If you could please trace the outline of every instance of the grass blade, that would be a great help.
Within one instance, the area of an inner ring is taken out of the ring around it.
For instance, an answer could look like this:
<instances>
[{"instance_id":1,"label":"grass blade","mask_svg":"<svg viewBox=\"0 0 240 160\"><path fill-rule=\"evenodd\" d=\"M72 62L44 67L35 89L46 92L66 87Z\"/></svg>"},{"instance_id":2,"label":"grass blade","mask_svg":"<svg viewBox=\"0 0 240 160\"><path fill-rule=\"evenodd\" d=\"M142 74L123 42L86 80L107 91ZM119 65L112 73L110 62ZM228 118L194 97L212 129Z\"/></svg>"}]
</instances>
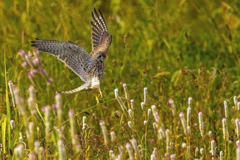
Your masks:
<instances>
[{"instance_id":1,"label":"grass blade","mask_svg":"<svg viewBox=\"0 0 240 160\"><path fill-rule=\"evenodd\" d=\"M10 106L8 92L8 82L7 77L6 64L6 60L5 51L4 53L4 63L5 73L5 77L6 93L6 98L7 114L7 122L8 126L7 124L8 128L8 148L10 151L11 147L11 132L10 123L11 117ZM10 153L9 156L11 156Z\"/></svg>"},{"instance_id":2,"label":"grass blade","mask_svg":"<svg viewBox=\"0 0 240 160\"><path fill-rule=\"evenodd\" d=\"M4 117L4 121L3 121L1 126L2 128L2 137L3 151L4 155L6 152L6 145L5 147L6 143L5 139L6 131L6 125L7 117Z\"/></svg>"}]
</instances>

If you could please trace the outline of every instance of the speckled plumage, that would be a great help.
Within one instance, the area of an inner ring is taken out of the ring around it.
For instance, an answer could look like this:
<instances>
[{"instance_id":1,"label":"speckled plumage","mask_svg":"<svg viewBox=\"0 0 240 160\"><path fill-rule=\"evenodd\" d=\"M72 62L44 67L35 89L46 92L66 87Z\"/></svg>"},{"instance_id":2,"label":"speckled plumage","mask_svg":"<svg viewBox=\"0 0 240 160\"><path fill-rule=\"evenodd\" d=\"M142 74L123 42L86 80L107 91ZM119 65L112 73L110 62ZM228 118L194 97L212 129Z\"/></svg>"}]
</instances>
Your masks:
<instances>
[{"instance_id":1,"label":"speckled plumage","mask_svg":"<svg viewBox=\"0 0 240 160\"><path fill-rule=\"evenodd\" d=\"M74 73L78 75L85 84L80 87L70 91L64 91L60 93L73 93L85 89L94 89L98 88L100 91L100 83L102 79L105 67L103 59L105 58L109 47L112 41L112 37L109 33L104 19L99 9L99 16L97 12L94 8L94 13L92 13L92 19L91 23L92 33L91 37L92 41L92 52L89 54L85 51L83 47L75 43L70 41L66 42L64 41L50 40L40 39L36 38L36 40L32 42L32 46L36 48L41 51L49 53L54 56L58 57L58 59L64 62ZM99 86L95 85L92 85L92 83L98 84L94 82L98 80L99 81Z\"/></svg>"}]
</instances>

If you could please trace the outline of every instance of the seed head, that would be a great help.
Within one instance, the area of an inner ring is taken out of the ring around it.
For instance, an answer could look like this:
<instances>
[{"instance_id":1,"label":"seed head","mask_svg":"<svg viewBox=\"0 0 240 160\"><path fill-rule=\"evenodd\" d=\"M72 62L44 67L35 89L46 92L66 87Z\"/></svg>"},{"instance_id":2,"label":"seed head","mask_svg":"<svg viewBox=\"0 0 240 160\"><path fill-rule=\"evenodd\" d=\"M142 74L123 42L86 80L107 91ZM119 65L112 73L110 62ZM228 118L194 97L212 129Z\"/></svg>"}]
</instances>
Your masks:
<instances>
[{"instance_id":1,"label":"seed head","mask_svg":"<svg viewBox=\"0 0 240 160\"><path fill-rule=\"evenodd\" d=\"M11 129L14 129L14 120L10 120L10 123Z\"/></svg>"},{"instance_id":2,"label":"seed head","mask_svg":"<svg viewBox=\"0 0 240 160\"><path fill-rule=\"evenodd\" d=\"M169 99L169 103L171 107L173 115L174 118L176 115L176 108L173 100L171 99Z\"/></svg>"},{"instance_id":3,"label":"seed head","mask_svg":"<svg viewBox=\"0 0 240 160\"><path fill-rule=\"evenodd\" d=\"M126 148L128 152L130 159L130 160L134 160L134 155L133 154L131 145L128 143L126 143Z\"/></svg>"},{"instance_id":4,"label":"seed head","mask_svg":"<svg viewBox=\"0 0 240 160\"><path fill-rule=\"evenodd\" d=\"M111 140L112 142L116 141L116 139L115 132L113 131L110 132Z\"/></svg>"},{"instance_id":5,"label":"seed head","mask_svg":"<svg viewBox=\"0 0 240 160\"><path fill-rule=\"evenodd\" d=\"M128 121L128 124L129 128L132 128L132 124L131 121Z\"/></svg>"},{"instance_id":6,"label":"seed head","mask_svg":"<svg viewBox=\"0 0 240 160\"><path fill-rule=\"evenodd\" d=\"M131 109L134 110L134 100L132 99L131 101L130 99Z\"/></svg>"}]
</instances>

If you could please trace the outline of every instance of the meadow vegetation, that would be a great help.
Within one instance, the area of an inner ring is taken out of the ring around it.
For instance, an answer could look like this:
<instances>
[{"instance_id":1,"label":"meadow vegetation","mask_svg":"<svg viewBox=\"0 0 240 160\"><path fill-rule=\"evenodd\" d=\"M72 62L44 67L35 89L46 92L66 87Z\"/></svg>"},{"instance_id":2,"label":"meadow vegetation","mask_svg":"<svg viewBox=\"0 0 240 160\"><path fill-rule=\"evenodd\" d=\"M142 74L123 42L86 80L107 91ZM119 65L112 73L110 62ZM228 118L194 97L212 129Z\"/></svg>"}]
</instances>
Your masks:
<instances>
[{"instance_id":1,"label":"meadow vegetation","mask_svg":"<svg viewBox=\"0 0 240 160\"><path fill-rule=\"evenodd\" d=\"M223 159L240 159L240 126L239 122L240 114L239 90L240 86L240 5L239 1L179 0L168 1L164 0L109 1L45 0L21 1L14 0L10 1L0 1L0 127L0 159L132 159ZM104 94L104 99L96 99L99 91L89 91L66 95L55 93L59 91L74 89L84 83L58 59L46 53L40 52L40 67L22 66L23 60L18 50L29 51L29 59L37 58L37 51L35 55L30 42L36 38L51 39L75 42L84 47L87 52L91 53L91 13L94 7L101 9L106 21L108 29L113 38L105 63L105 72L100 86Z\"/></svg>"}]
</instances>

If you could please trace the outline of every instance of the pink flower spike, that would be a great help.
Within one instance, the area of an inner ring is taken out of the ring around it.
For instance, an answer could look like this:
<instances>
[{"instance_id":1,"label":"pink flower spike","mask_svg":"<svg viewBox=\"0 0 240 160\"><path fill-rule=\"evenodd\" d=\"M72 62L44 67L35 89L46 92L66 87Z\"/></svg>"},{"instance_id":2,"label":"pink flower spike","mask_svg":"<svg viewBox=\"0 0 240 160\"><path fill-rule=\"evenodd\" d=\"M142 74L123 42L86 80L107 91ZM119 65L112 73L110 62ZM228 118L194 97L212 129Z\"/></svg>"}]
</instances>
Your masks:
<instances>
[{"instance_id":1,"label":"pink flower spike","mask_svg":"<svg viewBox=\"0 0 240 160\"><path fill-rule=\"evenodd\" d=\"M41 108L44 113L45 110L45 106L41 106L43 107Z\"/></svg>"},{"instance_id":2,"label":"pink flower spike","mask_svg":"<svg viewBox=\"0 0 240 160\"><path fill-rule=\"evenodd\" d=\"M29 58L30 56L29 57L29 52L26 52L25 56Z\"/></svg>"},{"instance_id":3,"label":"pink flower spike","mask_svg":"<svg viewBox=\"0 0 240 160\"><path fill-rule=\"evenodd\" d=\"M12 85L12 81L9 81L8 84L11 85Z\"/></svg>"},{"instance_id":4,"label":"pink flower spike","mask_svg":"<svg viewBox=\"0 0 240 160\"><path fill-rule=\"evenodd\" d=\"M60 99L61 97L60 93L56 93L56 96L55 97Z\"/></svg>"},{"instance_id":5,"label":"pink flower spike","mask_svg":"<svg viewBox=\"0 0 240 160\"><path fill-rule=\"evenodd\" d=\"M52 81L48 81L47 84L49 87L51 85ZM51 79L51 78L50 77L50 79Z\"/></svg>"},{"instance_id":6,"label":"pink flower spike","mask_svg":"<svg viewBox=\"0 0 240 160\"><path fill-rule=\"evenodd\" d=\"M171 156L167 153L165 153L164 156L165 158Z\"/></svg>"},{"instance_id":7,"label":"pink flower spike","mask_svg":"<svg viewBox=\"0 0 240 160\"><path fill-rule=\"evenodd\" d=\"M23 103L23 98L19 97L19 102Z\"/></svg>"},{"instance_id":8,"label":"pink flower spike","mask_svg":"<svg viewBox=\"0 0 240 160\"><path fill-rule=\"evenodd\" d=\"M29 122L30 127L31 125L35 125L34 124L33 122Z\"/></svg>"},{"instance_id":9,"label":"pink flower spike","mask_svg":"<svg viewBox=\"0 0 240 160\"><path fill-rule=\"evenodd\" d=\"M182 113L181 111L179 114L179 117L183 117L184 115L183 111Z\"/></svg>"},{"instance_id":10,"label":"pink flower spike","mask_svg":"<svg viewBox=\"0 0 240 160\"><path fill-rule=\"evenodd\" d=\"M68 116L73 116L74 113L72 109L70 109L68 113L70 115Z\"/></svg>"},{"instance_id":11,"label":"pink flower spike","mask_svg":"<svg viewBox=\"0 0 240 160\"><path fill-rule=\"evenodd\" d=\"M18 53L20 56L24 56L24 52L21 48Z\"/></svg>"},{"instance_id":12,"label":"pink flower spike","mask_svg":"<svg viewBox=\"0 0 240 160\"><path fill-rule=\"evenodd\" d=\"M45 110L50 110L50 106L48 104L47 106L45 106L44 110L47 109ZM44 106L43 105L43 107L44 107Z\"/></svg>"},{"instance_id":13,"label":"pink flower spike","mask_svg":"<svg viewBox=\"0 0 240 160\"><path fill-rule=\"evenodd\" d=\"M33 114L36 114L36 110L32 110L31 113L31 114L35 115Z\"/></svg>"},{"instance_id":14,"label":"pink flower spike","mask_svg":"<svg viewBox=\"0 0 240 160\"><path fill-rule=\"evenodd\" d=\"M49 78L47 84L49 87L53 81L53 79L51 78Z\"/></svg>"},{"instance_id":15,"label":"pink flower spike","mask_svg":"<svg viewBox=\"0 0 240 160\"><path fill-rule=\"evenodd\" d=\"M40 71L43 73L46 73L45 69L43 68L42 67Z\"/></svg>"},{"instance_id":16,"label":"pink flower spike","mask_svg":"<svg viewBox=\"0 0 240 160\"><path fill-rule=\"evenodd\" d=\"M33 54L37 56L38 54L39 56L39 53L35 48L33 51Z\"/></svg>"},{"instance_id":17,"label":"pink flower spike","mask_svg":"<svg viewBox=\"0 0 240 160\"><path fill-rule=\"evenodd\" d=\"M35 159L35 155L34 152L31 151L29 155L29 159L31 160Z\"/></svg>"},{"instance_id":18,"label":"pink flower spike","mask_svg":"<svg viewBox=\"0 0 240 160\"><path fill-rule=\"evenodd\" d=\"M170 104L174 103L173 102L172 98L171 100L170 98L168 102L170 103L168 104Z\"/></svg>"},{"instance_id":19,"label":"pink flower spike","mask_svg":"<svg viewBox=\"0 0 240 160\"><path fill-rule=\"evenodd\" d=\"M34 69L33 69L30 71L33 77L35 77L36 70Z\"/></svg>"},{"instance_id":20,"label":"pink flower spike","mask_svg":"<svg viewBox=\"0 0 240 160\"><path fill-rule=\"evenodd\" d=\"M103 120L100 120L100 125L105 125L105 124Z\"/></svg>"},{"instance_id":21,"label":"pink flower spike","mask_svg":"<svg viewBox=\"0 0 240 160\"><path fill-rule=\"evenodd\" d=\"M24 145L23 144L19 144L19 147L24 148Z\"/></svg>"},{"instance_id":22,"label":"pink flower spike","mask_svg":"<svg viewBox=\"0 0 240 160\"><path fill-rule=\"evenodd\" d=\"M19 90L17 87L15 88L14 89L15 92L19 92Z\"/></svg>"},{"instance_id":23,"label":"pink flower spike","mask_svg":"<svg viewBox=\"0 0 240 160\"><path fill-rule=\"evenodd\" d=\"M26 64L28 63L24 62L22 63L22 67L26 69L28 65Z\"/></svg>"},{"instance_id":24,"label":"pink flower spike","mask_svg":"<svg viewBox=\"0 0 240 160\"><path fill-rule=\"evenodd\" d=\"M56 104L54 104L52 105L53 109L56 109Z\"/></svg>"},{"instance_id":25,"label":"pink flower spike","mask_svg":"<svg viewBox=\"0 0 240 160\"><path fill-rule=\"evenodd\" d=\"M236 152L237 158L236 157L237 160L240 159L240 143L239 143L236 148Z\"/></svg>"},{"instance_id":26,"label":"pink flower spike","mask_svg":"<svg viewBox=\"0 0 240 160\"><path fill-rule=\"evenodd\" d=\"M40 143L37 139L34 143L34 145L40 145Z\"/></svg>"},{"instance_id":27,"label":"pink flower spike","mask_svg":"<svg viewBox=\"0 0 240 160\"><path fill-rule=\"evenodd\" d=\"M39 67L39 62L38 58L34 58L33 61L34 65L37 67Z\"/></svg>"},{"instance_id":28,"label":"pink flower spike","mask_svg":"<svg viewBox=\"0 0 240 160\"><path fill-rule=\"evenodd\" d=\"M28 74L29 79L30 78L32 78L32 73L30 71Z\"/></svg>"}]
</instances>

